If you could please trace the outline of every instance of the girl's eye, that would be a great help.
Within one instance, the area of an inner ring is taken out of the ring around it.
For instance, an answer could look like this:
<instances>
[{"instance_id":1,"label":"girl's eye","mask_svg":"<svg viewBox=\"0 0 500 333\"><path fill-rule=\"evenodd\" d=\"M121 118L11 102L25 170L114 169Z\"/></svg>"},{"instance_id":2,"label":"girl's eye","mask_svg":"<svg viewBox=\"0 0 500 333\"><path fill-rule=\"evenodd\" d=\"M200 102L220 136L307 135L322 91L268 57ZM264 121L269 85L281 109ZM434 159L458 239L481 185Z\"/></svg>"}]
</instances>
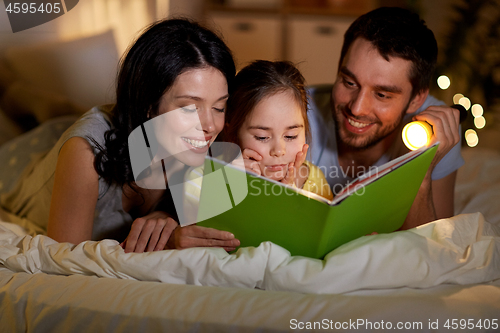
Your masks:
<instances>
[{"instance_id":1,"label":"girl's eye","mask_svg":"<svg viewBox=\"0 0 500 333\"><path fill-rule=\"evenodd\" d=\"M295 135L293 136L285 136L285 139L291 141L297 138L298 136L299 135Z\"/></svg>"},{"instance_id":2,"label":"girl's eye","mask_svg":"<svg viewBox=\"0 0 500 333\"><path fill-rule=\"evenodd\" d=\"M254 136L254 137L256 140L264 142L265 141L269 138L267 137Z\"/></svg>"}]
</instances>

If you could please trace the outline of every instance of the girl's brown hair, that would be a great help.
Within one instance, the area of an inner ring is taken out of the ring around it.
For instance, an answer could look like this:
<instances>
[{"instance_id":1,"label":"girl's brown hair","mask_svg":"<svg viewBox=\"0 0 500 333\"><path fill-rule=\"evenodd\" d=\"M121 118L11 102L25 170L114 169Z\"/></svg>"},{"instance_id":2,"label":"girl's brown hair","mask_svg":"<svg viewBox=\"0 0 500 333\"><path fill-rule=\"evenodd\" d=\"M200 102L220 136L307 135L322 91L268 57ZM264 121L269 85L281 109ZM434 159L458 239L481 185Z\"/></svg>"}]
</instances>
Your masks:
<instances>
[{"instance_id":1,"label":"girl's brown hair","mask_svg":"<svg viewBox=\"0 0 500 333\"><path fill-rule=\"evenodd\" d=\"M229 91L230 95L227 104L226 119L226 130L224 136L225 141L233 142L239 144L238 133L246 119L259 102L263 99L281 92L290 92L294 96L296 101L300 107L304 121L304 125L306 138L306 142L310 142L311 135L307 115L308 104L307 93L305 87L305 79L293 63L286 61L273 61L257 60L242 69L236 76L232 86Z\"/></svg>"}]
</instances>

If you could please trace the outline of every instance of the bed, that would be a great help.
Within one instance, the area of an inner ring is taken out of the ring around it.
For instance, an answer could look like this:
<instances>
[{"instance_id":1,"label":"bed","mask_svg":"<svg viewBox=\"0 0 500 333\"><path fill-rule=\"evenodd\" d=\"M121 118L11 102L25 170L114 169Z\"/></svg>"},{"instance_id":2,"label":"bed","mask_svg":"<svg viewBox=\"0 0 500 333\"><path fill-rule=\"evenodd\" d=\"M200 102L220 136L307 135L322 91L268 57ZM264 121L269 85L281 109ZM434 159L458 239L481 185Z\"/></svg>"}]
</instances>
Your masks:
<instances>
[{"instance_id":1,"label":"bed","mask_svg":"<svg viewBox=\"0 0 500 333\"><path fill-rule=\"evenodd\" d=\"M0 211L0 332L35 331L60 332L99 331L127 332L136 331L203 332L281 332L293 330L316 331L327 329L340 329L348 331L392 330L439 331L498 331L500 327L500 151L476 147L462 149L466 164L459 170L455 196L455 216L407 231L362 237L338 248L321 260L290 256L286 250L267 241L256 248L244 248L231 255L220 249L195 249L126 255L116 241L86 242L76 245L55 242L42 234L31 223ZM0 177L6 186L17 175L5 171L9 161L3 161L4 169L0 164ZM70 116L52 121L61 128L72 121ZM57 131L45 134L57 137ZM10 149L6 144L1 149Z\"/></svg>"}]
</instances>

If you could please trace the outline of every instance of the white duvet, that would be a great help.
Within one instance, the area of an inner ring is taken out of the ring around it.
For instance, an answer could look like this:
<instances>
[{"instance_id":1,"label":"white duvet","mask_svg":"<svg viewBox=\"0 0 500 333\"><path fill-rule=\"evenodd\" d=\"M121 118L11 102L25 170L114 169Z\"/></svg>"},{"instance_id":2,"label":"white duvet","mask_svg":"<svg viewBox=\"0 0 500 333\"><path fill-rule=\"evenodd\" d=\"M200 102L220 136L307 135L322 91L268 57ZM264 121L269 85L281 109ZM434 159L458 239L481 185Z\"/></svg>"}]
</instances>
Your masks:
<instances>
[{"instance_id":1,"label":"white duvet","mask_svg":"<svg viewBox=\"0 0 500 333\"><path fill-rule=\"evenodd\" d=\"M0 264L15 272L60 274L64 275L79 274L106 277L164 282L168 283L282 290L309 293L342 293L363 289L395 288L402 287L423 288L444 284L478 284L500 279L500 227L487 222L480 213L459 215L449 219L444 219L407 231L361 237L333 251L322 260L299 257L291 257L288 251L270 242L262 243L258 248L240 248L236 254L228 254L223 249L207 248L198 248L179 251L173 250L139 254L132 253L126 254L116 241L110 240L84 242L76 246L68 243L58 243L43 235L30 236L21 226L12 223L0 222Z\"/></svg>"}]
</instances>

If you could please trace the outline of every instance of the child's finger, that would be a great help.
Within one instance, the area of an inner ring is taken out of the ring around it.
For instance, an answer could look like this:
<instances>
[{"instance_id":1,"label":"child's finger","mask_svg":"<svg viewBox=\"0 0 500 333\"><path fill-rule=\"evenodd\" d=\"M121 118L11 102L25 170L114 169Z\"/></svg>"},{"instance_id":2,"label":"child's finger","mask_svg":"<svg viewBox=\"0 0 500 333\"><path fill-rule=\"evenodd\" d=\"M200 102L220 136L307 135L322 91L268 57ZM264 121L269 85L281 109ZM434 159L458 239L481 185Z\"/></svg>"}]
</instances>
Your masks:
<instances>
[{"instance_id":1,"label":"child's finger","mask_svg":"<svg viewBox=\"0 0 500 333\"><path fill-rule=\"evenodd\" d=\"M260 161L262 158L262 157L259 153L254 150L247 148L242 151L242 157L245 159L251 159L256 161Z\"/></svg>"},{"instance_id":2,"label":"child's finger","mask_svg":"<svg viewBox=\"0 0 500 333\"><path fill-rule=\"evenodd\" d=\"M287 172L285 176L281 181L281 182L286 184L293 185L295 180L295 169L294 164L292 161L288 166Z\"/></svg>"}]
</instances>

